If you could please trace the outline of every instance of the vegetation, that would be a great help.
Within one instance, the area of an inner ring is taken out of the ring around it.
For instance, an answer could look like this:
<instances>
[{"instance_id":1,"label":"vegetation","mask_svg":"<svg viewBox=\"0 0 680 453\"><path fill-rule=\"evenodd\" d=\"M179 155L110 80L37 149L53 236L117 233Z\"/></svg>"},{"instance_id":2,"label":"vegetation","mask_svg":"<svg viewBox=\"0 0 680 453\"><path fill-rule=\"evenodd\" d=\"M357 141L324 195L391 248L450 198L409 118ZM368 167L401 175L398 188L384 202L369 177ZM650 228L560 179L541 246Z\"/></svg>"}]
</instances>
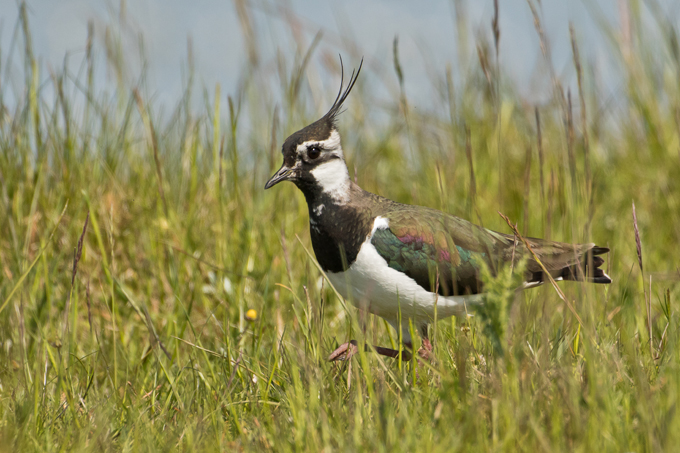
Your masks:
<instances>
[{"instance_id":1,"label":"vegetation","mask_svg":"<svg viewBox=\"0 0 680 453\"><path fill-rule=\"evenodd\" d=\"M331 364L324 359L338 344L352 338L386 346L397 340L381 320L369 315L364 333L354 308L334 295L315 264L308 234L306 204L292 184L263 192L264 181L279 167L282 139L326 112L339 81L338 48L302 36L273 66L260 61L256 44L244 26L249 58L239 90L222 94L219 86L196 95L190 54L184 96L170 112L155 104L144 78L127 81L118 28L112 24L103 43L89 37L82 67L42 70L31 48L29 18L23 5L12 52L23 57L24 71L14 72L6 54L0 60L0 394L0 446L17 451L104 450L451 451L455 450L592 451L672 451L680 442L680 337L678 244L680 240L680 68L676 25L651 3L622 2L630 21L617 30L601 21L624 83L614 100L598 89L598 73L579 56L578 24L573 24L574 88L571 92L552 69L545 77L554 95L549 103L536 106L524 101L498 64L499 23L477 39L474 59L444 74L432 73L436 96L427 112L410 108L396 39L392 72L371 71L384 63L369 61L340 121L350 171L362 187L399 201L436 207L504 232L512 232L497 210L518 224L518 233L567 241L591 241L612 248L606 266L614 281L610 286L560 283L565 301L551 285L516 294L511 273L489 278L491 308L467 319L442 319L433 329L436 359L431 365L406 363L363 352L349 363ZM97 55L106 55L106 67L116 78L115 90L96 88ZM346 66L358 66L361 45L349 43L341 49ZM383 83L394 94L389 104L374 98L370 83ZM249 22L249 8L237 1L241 21ZM531 1L539 37L543 35L539 12Z\"/></svg>"}]
</instances>

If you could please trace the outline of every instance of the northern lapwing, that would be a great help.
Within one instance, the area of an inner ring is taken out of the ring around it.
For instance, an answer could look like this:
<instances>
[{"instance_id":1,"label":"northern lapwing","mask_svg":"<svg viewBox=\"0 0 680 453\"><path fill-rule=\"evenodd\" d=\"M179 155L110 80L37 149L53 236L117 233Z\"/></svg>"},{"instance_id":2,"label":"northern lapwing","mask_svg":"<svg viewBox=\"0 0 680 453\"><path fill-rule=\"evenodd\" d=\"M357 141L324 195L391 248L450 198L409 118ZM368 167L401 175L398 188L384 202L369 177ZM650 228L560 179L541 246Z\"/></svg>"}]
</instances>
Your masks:
<instances>
[{"instance_id":1,"label":"northern lapwing","mask_svg":"<svg viewBox=\"0 0 680 453\"><path fill-rule=\"evenodd\" d=\"M320 119L289 136L282 145L283 165L265 184L265 190L282 181L292 181L304 194L308 207L311 238L317 261L339 293L359 307L383 318L396 329L401 329L403 343L408 350L412 348L409 319L424 339L418 354L426 358L430 356L432 345L428 338L428 325L434 321L436 307L438 319L463 315L476 304L483 303L484 288L480 276L480 267L484 262L492 270L525 256L527 261L522 289L537 286L547 280L543 270L514 236L485 229L466 220L426 207L402 204L365 191L350 179L337 126L337 119L343 104L355 84L361 69L361 64L343 92L343 80L335 101L329 111ZM604 261L600 256L610 249L592 244L571 244L528 238L528 244L555 280L572 280L606 284L612 281L600 267ZM357 342L351 341L337 348L329 357L330 361L348 358L357 351ZM376 347L376 352L395 358L399 353L392 349ZM402 357L409 359L410 353L405 349Z\"/></svg>"}]
</instances>

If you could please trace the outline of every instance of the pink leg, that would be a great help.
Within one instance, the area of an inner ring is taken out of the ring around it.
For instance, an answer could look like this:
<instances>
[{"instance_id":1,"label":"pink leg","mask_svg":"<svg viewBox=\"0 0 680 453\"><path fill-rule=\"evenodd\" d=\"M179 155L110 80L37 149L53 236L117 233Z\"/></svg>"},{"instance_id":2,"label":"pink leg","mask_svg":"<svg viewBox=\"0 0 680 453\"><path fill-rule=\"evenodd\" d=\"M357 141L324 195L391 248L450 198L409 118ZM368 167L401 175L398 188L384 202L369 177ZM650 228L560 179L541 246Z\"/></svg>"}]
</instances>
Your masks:
<instances>
[{"instance_id":1,"label":"pink leg","mask_svg":"<svg viewBox=\"0 0 680 453\"><path fill-rule=\"evenodd\" d=\"M351 340L351 341L343 344L330 354L327 360L331 362L341 360L348 360L355 354L358 352L358 344L356 340ZM399 354L398 350L376 346L374 346L375 351L380 354L388 357L397 358ZM402 350L402 360L407 361L411 360L411 353L407 350ZM371 351L369 345L365 345L365 351ZM407 348L412 349L410 344L404 343Z\"/></svg>"},{"instance_id":2,"label":"pink leg","mask_svg":"<svg viewBox=\"0 0 680 453\"><path fill-rule=\"evenodd\" d=\"M429 361L433 360L433 347L430 341L427 337L424 337L422 343L421 348L417 351L419 356L423 359Z\"/></svg>"},{"instance_id":3,"label":"pink leg","mask_svg":"<svg viewBox=\"0 0 680 453\"><path fill-rule=\"evenodd\" d=\"M330 354L327 360L331 362L339 360L347 360L351 358L355 354L358 352L358 348L356 340L352 340L348 342L341 345L334 351Z\"/></svg>"}]
</instances>

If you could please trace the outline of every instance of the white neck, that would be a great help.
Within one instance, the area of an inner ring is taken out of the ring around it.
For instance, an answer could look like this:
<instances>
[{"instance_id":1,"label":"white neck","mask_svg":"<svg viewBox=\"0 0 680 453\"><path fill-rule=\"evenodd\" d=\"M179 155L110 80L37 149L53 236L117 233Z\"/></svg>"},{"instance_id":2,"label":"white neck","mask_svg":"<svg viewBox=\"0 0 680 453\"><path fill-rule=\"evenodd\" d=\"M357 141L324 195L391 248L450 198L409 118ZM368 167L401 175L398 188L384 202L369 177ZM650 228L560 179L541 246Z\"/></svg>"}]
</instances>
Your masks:
<instances>
[{"instance_id":1,"label":"white neck","mask_svg":"<svg viewBox=\"0 0 680 453\"><path fill-rule=\"evenodd\" d=\"M344 158L340 136L337 130L332 130L330 135L327 139L319 141L307 141L297 146L297 150L298 154L306 153L309 145L314 144L318 144L323 150L325 156L333 155L337 158L331 159L310 171L325 194L329 195L334 202L338 204L346 204L349 200L350 179L349 174Z\"/></svg>"},{"instance_id":2,"label":"white neck","mask_svg":"<svg viewBox=\"0 0 680 453\"><path fill-rule=\"evenodd\" d=\"M350 179L347 167L343 159L333 159L313 169L311 173L318 183L323 192L331 197L337 204L345 204L349 201Z\"/></svg>"}]
</instances>

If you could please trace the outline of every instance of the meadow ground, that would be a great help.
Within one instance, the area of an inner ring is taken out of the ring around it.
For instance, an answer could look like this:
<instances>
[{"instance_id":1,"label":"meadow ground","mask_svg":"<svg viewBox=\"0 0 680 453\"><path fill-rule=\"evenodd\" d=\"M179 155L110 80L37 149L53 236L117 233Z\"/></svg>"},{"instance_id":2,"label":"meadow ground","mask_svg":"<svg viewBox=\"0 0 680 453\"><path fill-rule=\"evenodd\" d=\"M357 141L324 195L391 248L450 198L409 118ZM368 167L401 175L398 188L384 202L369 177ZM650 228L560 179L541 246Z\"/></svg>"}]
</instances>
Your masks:
<instances>
[{"instance_id":1,"label":"meadow ground","mask_svg":"<svg viewBox=\"0 0 680 453\"><path fill-rule=\"evenodd\" d=\"M263 184L280 164L279 149L284 137L324 113L337 89L339 66L332 51L322 60L334 88L320 93L307 78L317 42L304 42L273 66L250 61L238 92L221 94L218 87L196 92L190 63L185 94L169 112L156 107L143 80L130 83L119 77L113 90L97 90L93 79L96 52L104 54L112 74L126 62L117 51L115 28L106 43L89 45L82 66L40 71L30 47L30 26L24 13L15 47L26 70L13 85L17 102L0 104L0 450L27 451L98 450L455 451L649 451L674 450L680 443L679 244L680 238L680 60L676 25L660 14L653 16L654 34L642 28L633 7L631 33L605 29L624 82L615 100L602 95L596 71L578 57L578 33L574 33L574 89L570 93L553 70L544 76L553 93L551 102L536 106L522 100L496 63L495 40L480 37L467 69L431 75L438 94L429 112L412 109L402 89L398 49L385 85L396 87L393 103L377 103L360 79L340 120L350 172L364 188L402 202L434 207L510 233L498 210L518 224L519 233L573 242L592 241L612 249L606 264L613 285L560 284L566 303L550 285L514 295L517 278L507 273L490 279L487 308L472 318L441 320L433 329L436 361L425 367L362 353L349 363L332 364L323 360L338 344L352 337L388 346L396 340L382 321L371 316L364 334L355 313L325 285L311 253L305 200L290 183L264 193ZM1 67L0 87L19 76ZM354 66L362 54L346 51L346 66ZM369 123L377 112L387 120Z\"/></svg>"}]
</instances>

